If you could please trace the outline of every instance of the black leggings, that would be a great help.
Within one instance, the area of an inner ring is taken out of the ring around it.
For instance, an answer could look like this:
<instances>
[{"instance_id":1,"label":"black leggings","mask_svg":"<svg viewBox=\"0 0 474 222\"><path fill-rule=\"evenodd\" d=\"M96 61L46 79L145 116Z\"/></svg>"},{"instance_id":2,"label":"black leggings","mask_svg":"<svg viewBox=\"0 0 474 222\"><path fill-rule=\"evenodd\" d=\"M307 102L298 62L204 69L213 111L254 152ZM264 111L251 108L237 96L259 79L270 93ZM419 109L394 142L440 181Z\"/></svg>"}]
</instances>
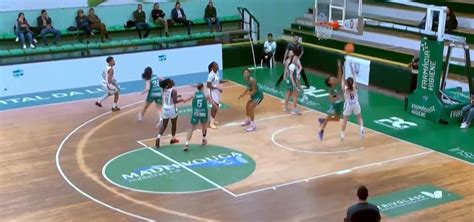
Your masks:
<instances>
[{"instance_id":1,"label":"black leggings","mask_svg":"<svg viewBox=\"0 0 474 222\"><path fill-rule=\"evenodd\" d=\"M304 69L302 69L301 72L301 78L302 76L304 83L305 81L305 85L308 89L310 87L309 82L308 80ZM284 74L285 73L282 73L278 80L276 84L276 87L278 87L283 80Z\"/></svg>"}]
</instances>

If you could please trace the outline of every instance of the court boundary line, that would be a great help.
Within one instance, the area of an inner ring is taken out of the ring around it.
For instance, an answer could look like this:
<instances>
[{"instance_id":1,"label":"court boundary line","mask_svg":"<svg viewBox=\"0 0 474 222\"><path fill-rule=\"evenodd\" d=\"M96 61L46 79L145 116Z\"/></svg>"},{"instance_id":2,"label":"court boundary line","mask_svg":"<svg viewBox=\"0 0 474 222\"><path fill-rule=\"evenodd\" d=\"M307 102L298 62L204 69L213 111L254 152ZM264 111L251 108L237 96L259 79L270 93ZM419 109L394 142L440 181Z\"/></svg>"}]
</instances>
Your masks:
<instances>
[{"instance_id":1,"label":"court boundary line","mask_svg":"<svg viewBox=\"0 0 474 222\"><path fill-rule=\"evenodd\" d=\"M395 162L402 160L420 156L428 154L433 153L433 151L426 151L424 152L418 153L392 159L376 162L359 166L349 168L340 170L333 172L319 175L302 179L297 180L272 186L262 188L251 191L240 193L237 194L237 197L240 197L255 193L262 192L269 190L275 190L278 188L280 188L303 182L310 182L310 181L330 176L336 175L340 175L353 172L355 170L361 169L368 168L372 166L380 165L388 163Z\"/></svg>"},{"instance_id":2,"label":"court boundary line","mask_svg":"<svg viewBox=\"0 0 474 222\"><path fill-rule=\"evenodd\" d=\"M179 162L166 155L162 153L156 149L154 149L140 141L135 141L139 144L155 153L173 163L176 164L189 172L200 178L219 189L230 195L234 197L238 197L234 193L228 190L222 186L211 180L207 178Z\"/></svg>"},{"instance_id":3,"label":"court boundary line","mask_svg":"<svg viewBox=\"0 0 474 222\"><path fill-rule=\"evenodd\" d=\"M125 155L143 150L149 150L145 147L143 147L136 149L127 151L116 156L106 162L102 168L102 175L107 181L116 186L125 189L137 192L145 193L160 194L168 195L170 194L174 194L178 195L183 194L191 194L204 192L217 190L219 188L214 188L196 191L173 192L161 192L153 191L141 190L124 186L115 182L107 176L106 172L105 172L108 165L115 160Z\"/></svg>"},{"instance_id":4,"label":"court boundary line","mask_svg":"<svg viewBox=\"0 0 474 222\"><path fill-rule=\"evenodd\" d=\"M113 206L107 203L97 199L79 188L73 183L71 182L62 169L60 161L60 155L65 143L69 140L70 137L83 127L99 119L112 113L112 111L108 111L98 115L84 122L75 128L67 134L58 146L55 157L56 168L63 179L68 185L76 191L83 196L96 203L112 210L126 215L135 218L147 221L155 221L155 220L148 218L135 214L129 212ZM135 102L122 106L122 108L127 108L145 102L143 99L139 101ZM237 86L241 86L240 85L233 83L235 85L228 86L224 88L229 88ZM59 105L56 103L52 104L45 104L45 106L54 105ZM68 101L68 103L77 102L78 100L73 101ZM178 87L177 88L187 87L188 85ZM33 108L37 106L31 107L25 107L25 109L29 108ZM93 100L91 99L84 99L87 100ZM130 95L130 93L125 95Z\"/></svg>"},{"instance_id":5,"label":"court boundary line","mask_svg":"<svg viewBox=\"0 0 474 222\"><path fill-rule=\"evenodd\" d=\"M275 138L276 136L284 131L291 129L303 127L305 125L299 124L301 125L292 126L278 129L272 133L271 140L273 144L279 147L287 150L290 151L302 153L317 154L336 154L352 152L364 149L364 147L361 147L347 150L335 151L316 151L306 150L302 150L287 146L281 144L277 142Z\"/></svg>"},{"instance_id":6,"label":"court boundary line","mask_svg":"<svg viewBox=\"0 0 474 222\"><path fill-rule=\"evenodd\" d=\"M61 142L57 149L55 157L56 167L62 177L69 185L71 187L83 196L103 206L112 210L129 216L135 218L148 221L155 221L155 220L148 218L135 214L129 212L113 206L109 204L97 199L79 188L73 183L69 179L65 174L62 169L60 162L60 155L65 143L69 140L70 137L83 127L98 119L103 117L112 113L110 110L106 112L101 114L94 117L83 123L70 132ZM121 108L125 108L133 106L137 104L143 103L143 101L138 101L140 102L135 102L124 106Z\"/></svg>"},{"instance_id":7,"label":"court boundary line","mask_svg":"<svg viewBox=\"0 0 474 222\"><path fill-rule=\"evenodd\" d=\"M467 161L441 152L434 149L431 149L422 145L407 141L387 134L365 126L364 127L378 134L383 135L398 141L407 143L413 145L422 149L432 151L439 154L452 159L463 162L464 163L469 165L474 166L474 163L471 163ZM318 110L316 110L299 103L298 105L307 109L314 112L324 114L326 114ZM282 98L264 92L264 94L265 94L276 99L281 100ZM242 87L244 87L243 85L236 82L232 80L227 80ZM358 124L356 124L350 121L348 121L349 124L358 126ZM367 89L370 90L370 88Z\"/></svg>"}]
</instances>

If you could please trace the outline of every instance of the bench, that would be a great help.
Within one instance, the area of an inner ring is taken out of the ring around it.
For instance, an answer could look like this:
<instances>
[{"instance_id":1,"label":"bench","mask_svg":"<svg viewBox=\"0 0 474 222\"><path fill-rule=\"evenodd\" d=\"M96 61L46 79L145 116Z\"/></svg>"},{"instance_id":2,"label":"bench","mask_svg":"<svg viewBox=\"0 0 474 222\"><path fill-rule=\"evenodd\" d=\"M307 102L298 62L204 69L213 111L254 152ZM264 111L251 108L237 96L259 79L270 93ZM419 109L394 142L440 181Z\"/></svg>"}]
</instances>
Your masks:
<instances>
[{"instance_id":1,"label":"bench","mask_svg":"<svg viewBox=\"0 0 474 222\"><path fill-rule=\"evenodd\" d=\"M134 32L136 31L135 28L126 29L123 25L115 25L111 26L107 26L107 31L110 33L116 33L133 31ZM241 16L237 15L233 15L235 16L226 16L220 17L220 20L221 24L241 22L242 20ZM16 37L15 33L11 32L7 33L0 33L0 41L5 41L14 40ZM62 37L67 36L74 36L79 35L83 33L82 31L69 31L66 29L62 29L64 30L60 30L61 34ZM194 22L194 26L198 26L207 25L206 21L204 19L200 18L201 19L197 19L191 20ZM159 26L158 26L153 23L149 23L152 29L157 29L159 30L163 27ZM183 25L181 24L176 24L168 28L172 29L176 27L183 27ZM96 29L94 32L97 33ZM50 35L52 34L47 34Z\"/></svg>"}]
</instances>

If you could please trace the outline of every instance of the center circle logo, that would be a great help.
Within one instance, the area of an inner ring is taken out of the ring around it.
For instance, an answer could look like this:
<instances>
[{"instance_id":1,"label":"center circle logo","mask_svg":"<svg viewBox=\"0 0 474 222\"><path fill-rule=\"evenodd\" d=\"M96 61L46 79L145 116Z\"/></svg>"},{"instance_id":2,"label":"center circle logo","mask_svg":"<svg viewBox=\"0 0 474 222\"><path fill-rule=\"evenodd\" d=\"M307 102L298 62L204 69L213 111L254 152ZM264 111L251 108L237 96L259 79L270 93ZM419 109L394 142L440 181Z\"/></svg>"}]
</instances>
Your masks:
<instances>
[{"instance_id":1,"label":"center circle logo","mask_svg":"<svg viewBox=\"0 0 474 222\"><path fill-rule=\"evenodd\" d=\"M245 153L224 147L212 145L203 146L197 145L190 145L190 152L183 152L180 146L171 145L169 146L163 146L156 152L148 148L142 148L130 151L115 157L107 162L104 166L102 172L104 177L111 183L122 188L140 192L170 194L179 194L200 192L218 189L208 181L209 180L221 186L229 185L242 180L252 174L256 166L255 161Z\"/></svg>"}]
</instances>

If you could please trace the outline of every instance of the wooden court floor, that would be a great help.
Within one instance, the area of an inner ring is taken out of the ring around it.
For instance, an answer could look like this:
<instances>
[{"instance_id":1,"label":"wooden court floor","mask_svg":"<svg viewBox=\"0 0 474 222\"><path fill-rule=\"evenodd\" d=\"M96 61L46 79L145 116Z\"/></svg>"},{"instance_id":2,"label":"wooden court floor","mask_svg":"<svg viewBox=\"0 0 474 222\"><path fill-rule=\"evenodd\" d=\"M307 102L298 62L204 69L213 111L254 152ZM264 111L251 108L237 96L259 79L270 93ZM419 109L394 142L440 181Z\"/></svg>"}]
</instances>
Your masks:
<instances>
[{"instance_id":1,"label":"wooden court floor","mask_svg":"<svg viewBox=\"0 0 474 222\"><path fill-rule=\"evenodd\" d=\"M4 112L0 112L0 201L0 221L138 221L142 220L175 221L207 220L212 221L342 221L348 206L356 202L355 189L362 184L368 186L371 197L422 184L433 184L461 195L463 199L394 218L383 216L383 221L474 221L474 172L472 166L423 148L368 130L365 139L361 140L358 135L358 126L349 123L344 143L339 141L339 124L329 124L323 143L315 138L318 127L315 121L322 113L302 108L303 116L292 116L282 112L279 99L266 95L262 104L257 110L257 132L247 133L237 124L243 120L245 100L237 100L237 96L243 91L244 87L226 82L222 100L229 107L218 114L219 130L209 130L209 144L225 147L247 154L255 161L255 169L250 175L234 183L223 186L208 178L201 178L200 183L209 183L214 188L209 191L184 194L162 194L139 192L116 186L103 177L103 169L107 162L117 156L135 149L152 149L157 131L155 127L154 107L150 107L144 122L137 122L136 117L143 104L143 97L137 94L124 95L121 99L122 111L110 114L107 108L97 109L91 100ZM152 158L164 155L172 160L177 155L183 156L180 146L166 147L150 154ZM184 133L189 127L189 114L183 114L178 121L178 136L184 143ZM179 186L195 180L198 175L190 174L172 185ZM192 93L193 88L183 87L178 90L185 95ZM195 131L192 143L200 143L200 135ZM202 152L202 148L192 147L190 154ZM176 149L165 155L165 149ZM170 137L164 136L163 143Z\"/></svg>"}]
</instances>

